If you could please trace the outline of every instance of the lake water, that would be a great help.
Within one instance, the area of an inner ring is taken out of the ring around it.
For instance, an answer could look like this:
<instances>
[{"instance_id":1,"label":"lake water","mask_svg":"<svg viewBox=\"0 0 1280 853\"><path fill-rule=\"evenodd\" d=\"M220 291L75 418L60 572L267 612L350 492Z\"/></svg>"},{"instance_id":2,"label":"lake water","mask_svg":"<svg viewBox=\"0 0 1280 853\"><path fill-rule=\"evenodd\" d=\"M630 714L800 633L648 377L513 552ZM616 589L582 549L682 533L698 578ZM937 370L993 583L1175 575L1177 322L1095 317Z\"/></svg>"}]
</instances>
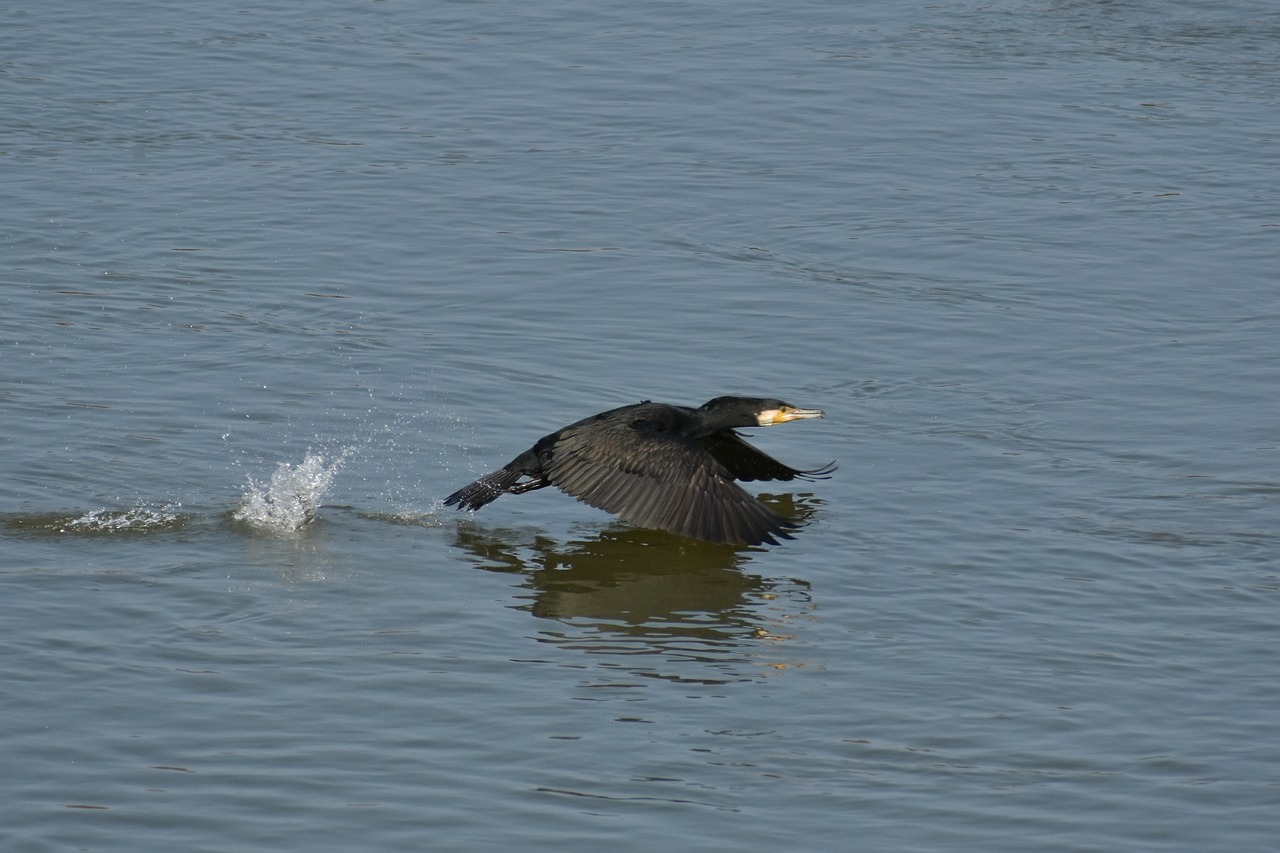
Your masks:
<instances>
[{"instance_id":1,"label":"lake water","mask_svg":"<svg viewBox=\"0 0 1280 853\"><path fill-rule=\"evenodd\" d=\"M283 2L257 5L17 1L0 12L0 583L1 587L0 848L25 851L536 850L1236 851L1273 849L1280 831L1280 12L1273 2L637 3ZM833 480L760 489L808 525L779 547L731 549L633 528L550 489L500 500L474 516L441 507L442 497L571 420L645 398L695 405L723 393L776 396L829 417L753 433L756 444L797 468L839 462Z\"/></svg>"}]
</instances>

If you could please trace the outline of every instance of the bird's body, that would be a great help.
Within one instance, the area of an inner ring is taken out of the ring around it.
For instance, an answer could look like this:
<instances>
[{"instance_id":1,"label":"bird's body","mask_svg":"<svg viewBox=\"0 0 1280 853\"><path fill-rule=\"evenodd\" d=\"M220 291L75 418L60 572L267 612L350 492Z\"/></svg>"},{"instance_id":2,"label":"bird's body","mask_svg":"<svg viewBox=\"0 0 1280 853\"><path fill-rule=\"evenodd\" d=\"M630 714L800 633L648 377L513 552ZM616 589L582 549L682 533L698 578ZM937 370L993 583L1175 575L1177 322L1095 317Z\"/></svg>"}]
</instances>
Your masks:
<instances>
[{"instance_id":1,"label":"bird's body","mask_svg":"<svg viewBox=\"0 0 1280 853\"><path fill-rule=\"evenodd\" d=\"M835 466L809 470L793 469L751 446L734 431L736 427L764 426L793 420L826 416L818 409L798 409L779 400L720 396L697 408L645 401L603 412L552 432L505 466L452 493L444 503L475 511L505 493L517 494L552 485L586 503L615 514L636 525L714 542L756 544L776 541L774 536L787 537L792 525L733 481L824 478Z\"/></svg>"}]
</instances>

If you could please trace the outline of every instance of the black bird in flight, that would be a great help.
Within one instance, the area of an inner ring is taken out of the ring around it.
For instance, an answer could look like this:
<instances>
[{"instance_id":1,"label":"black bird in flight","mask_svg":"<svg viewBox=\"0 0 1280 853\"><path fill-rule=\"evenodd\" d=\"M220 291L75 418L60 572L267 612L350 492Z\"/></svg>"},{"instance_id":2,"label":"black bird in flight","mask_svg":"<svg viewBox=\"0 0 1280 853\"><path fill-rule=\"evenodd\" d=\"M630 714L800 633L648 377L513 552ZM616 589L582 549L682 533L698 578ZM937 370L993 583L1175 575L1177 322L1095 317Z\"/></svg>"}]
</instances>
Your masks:
<instances>
[{"instance_id":1,"label":"black bird in flight","mask_svg":"<svg viewBox=\"0 0 1280 853\"><path fill-rule=\"evenodd\" d=\"M787 538L796 525L773 511L733 481L826 479L835 468L834 463L812 470L793 469L751 446L734 429L741 427L766 426L802 419L826 417L822 410L798 408L779 400L722 395L697 408L644 401L594 415L549 434L507 464L452 493L444 503L476 511L503 494L519 494L552 485L590 505L615 514L634 525L718 543L777 544L776 536Z\"/></svg>"}]
</instances>

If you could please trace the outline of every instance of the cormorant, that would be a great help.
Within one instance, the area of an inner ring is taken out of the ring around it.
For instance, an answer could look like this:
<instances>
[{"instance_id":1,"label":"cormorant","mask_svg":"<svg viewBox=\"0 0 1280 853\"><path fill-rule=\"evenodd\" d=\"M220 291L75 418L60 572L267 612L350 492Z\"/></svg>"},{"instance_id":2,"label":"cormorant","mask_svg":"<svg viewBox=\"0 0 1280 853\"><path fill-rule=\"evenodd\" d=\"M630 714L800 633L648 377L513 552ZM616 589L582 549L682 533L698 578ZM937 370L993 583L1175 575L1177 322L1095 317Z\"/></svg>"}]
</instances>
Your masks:
<instances>
[{"instance_id":1,"label":"cormorant","mask_svg":"<svg viewBox=\"0 0 1280 853\"><path fill-rule=\"evenodd\" d=\"M796 470L753 448L734 429L739 427L766 426L826 415L819 409L801 409L779 400L722 395L696 408L645 401L603 412L554 431L503 467L452 493L444 503L475 511L504 494L518 494L552 485L590 505L614 513L632 524L719 543L778 544L774 536L790 538L788 531L796 527L733 482L759 480L825 479L835 468L834 463L812 470Z\"/></svg>"}]
</instances>

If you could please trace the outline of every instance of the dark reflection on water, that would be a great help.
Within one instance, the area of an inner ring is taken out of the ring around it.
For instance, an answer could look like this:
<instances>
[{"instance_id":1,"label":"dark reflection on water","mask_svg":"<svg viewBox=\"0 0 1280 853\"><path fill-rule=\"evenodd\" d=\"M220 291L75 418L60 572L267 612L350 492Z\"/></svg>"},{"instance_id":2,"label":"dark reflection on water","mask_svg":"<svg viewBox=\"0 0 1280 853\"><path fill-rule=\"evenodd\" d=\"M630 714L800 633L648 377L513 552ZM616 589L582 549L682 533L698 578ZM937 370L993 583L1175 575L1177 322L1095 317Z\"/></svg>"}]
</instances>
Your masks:
<instances>
[{"instance_id":1,"label":"dark reflection on water","mask_svg":"<svg viewBox=\"0 0 1280 853\"><path fill-rule=\"evenodd\" d=\"M538 632L538 641L609 658L604 664L639 676L684 682L719 683L757 678L766 667L781 668L765 650L786 639L784 623L810 607L809 585L805 581L769 579L745 570L759 549L701 542L663 532L622 527L608 529L597 535L561 543L544 536L482 527L469 521L458 527L455 544L479 558L483 570L525 574L522 610L560 625ZM812 514L814 501L787 499L769 501L774 508L799 518Z\"/></svg>"}]
</instances>

